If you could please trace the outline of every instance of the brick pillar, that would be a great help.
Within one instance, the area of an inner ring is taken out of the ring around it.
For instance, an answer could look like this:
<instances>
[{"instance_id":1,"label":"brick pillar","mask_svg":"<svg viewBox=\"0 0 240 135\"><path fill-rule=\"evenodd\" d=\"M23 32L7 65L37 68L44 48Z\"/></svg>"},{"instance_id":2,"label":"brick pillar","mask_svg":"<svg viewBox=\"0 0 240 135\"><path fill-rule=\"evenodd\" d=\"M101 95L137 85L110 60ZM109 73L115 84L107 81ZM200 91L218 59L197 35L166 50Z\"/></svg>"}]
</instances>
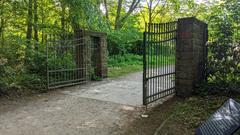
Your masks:
<instances>
[{"instance_id":1,"label":"brick pillar","mask_svg":"<svg viewBox=\"0 0 240 135\"><path fill-rule=\"evenodd\" d=\"M106 35L102 37L101 36L100 47L100 52L101 56L100 54L101 60L101 75L103 78L107 77L108 70L107 59L107 54L108 56L107 51L107 46Z\"/></svg>"},{"instance_id":2,"label":"brick pillar","mask_svg":"<svg viewBox=\"0 0 240 135\"><path fill-rule=\"evenodd\" d=\"M96 58L95 57L96 61L96 64L95 75L101 78L103 78L107 77L107 48L106 35L104 34L102 34L101 37L97 38L99 39L98 42L99 42L97 46L95 54Z\"/></svg>"},{"instance_id":3,"label":"brick pillar","mask_svg":"<svg viewBox=\"0 0 240 135\"><path fill-rule=\"evenodd\" d=\"M192 92L196 86L198 86L205 78L205 67L207 52L206 52L207 32L207 24L204 23L200 21L193 17L189 18L183 18L178 20L177 40L176 51L176 92L177 96L182 97L186 97L191 96Z\"/></svg>"}]
</instances>

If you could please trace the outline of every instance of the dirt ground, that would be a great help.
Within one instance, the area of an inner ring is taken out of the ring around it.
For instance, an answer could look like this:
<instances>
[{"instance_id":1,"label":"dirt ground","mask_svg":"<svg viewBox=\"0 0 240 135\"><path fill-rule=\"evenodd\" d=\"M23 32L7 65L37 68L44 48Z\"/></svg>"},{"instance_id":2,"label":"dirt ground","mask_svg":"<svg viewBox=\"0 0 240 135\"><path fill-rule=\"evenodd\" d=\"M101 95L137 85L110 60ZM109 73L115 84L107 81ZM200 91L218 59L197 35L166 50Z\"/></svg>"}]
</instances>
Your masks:
<instances>
[{"instance_id":1,"label":"dirt ground","mask_svg":"<svg viewBox=\"0 0 240 135\"><path fill-rule=\"evenodd\" d=\"M156 129L169 117L169 113L173 103L174 105L175 100L174 98L161 105L149 110L145 113L145 108L136 104L136 106L124 104L126 103L121 100L116 100L116 102L111 102L116 98L106 98L109 96L102 96L103 100L97 96L92 97L92 91L97 92L101 96L101 89L104 89L106 84L113 83L115 89L121 90L120 88L116 88L118 83L121 88L125 89L129 87L123 83L126 83L126 78L118 78L120 79L108 80L102 83L97 82L91 90L78 88L72 89L70 92L69 89L62 89L50 91L47 93L24 97L17 99L0 99L0 135L151 135L155 133L160 135L163 130L156 132ZM130 88L138 88L139 83L133 82L136 80L137 74L133 74L126 76L132 84L136 84ZM140 114L149 114L149 118L142 118ZM125 80L125 82L121 82L121 80ZM123 96L124 92L119 96ZM135 95L133 91L132 95Z\"/></svg>"},{"instance_id":2,"label":"dirt ground","mask_svg":"<svg viewBox=\"0 0 240 135\"><path fill-rule=\"evenodd\" d=\"M74 97L75 96L68 96L61 94L58 92L51 92L49 93L22 99L9 101L10 100L2 100L0 107L0 134L3 135L69 135L88 135L99 134L97 135L123 134L123 131L126 124L131 122L137 117L141 114L141 108L137 108L129 106L108 102L91 99Z\"/></svg>"},{"instance_id":3,"label":"dirt ground","mask_svg":"<svg viewBox=\"0 0 240 135\"><path fill-rule=\"evenodd\" d=\"M178 101L177 100L174 96L174 98L172 98L162 104L156 106L147 112L145 113L149 115L149 117L148 118L144 118L140 117L137 118L132 122L131 123L127 129L126 128L125 134L134 135L190 135L194 133L189 130L184 128L180 123L176 123L176 122L172 120L172 114L173 104Z\"/></svg>"}]
</instances>

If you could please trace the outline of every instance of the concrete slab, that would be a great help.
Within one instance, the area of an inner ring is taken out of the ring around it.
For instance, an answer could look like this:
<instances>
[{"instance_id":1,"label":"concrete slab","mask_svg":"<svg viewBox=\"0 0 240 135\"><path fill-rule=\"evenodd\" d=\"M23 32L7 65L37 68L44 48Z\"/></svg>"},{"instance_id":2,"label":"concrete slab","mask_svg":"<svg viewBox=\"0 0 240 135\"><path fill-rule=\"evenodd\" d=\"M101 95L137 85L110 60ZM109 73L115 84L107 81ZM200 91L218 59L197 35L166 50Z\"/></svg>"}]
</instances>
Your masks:
<instances>
[{"instance_id":1,"label":"concrete slab","mask_svg":"<svg viewBox=\"0 0 240 135\"><path fill-rule=\"evenodd\" d=\"M143 72L135 72L137 73L132 73L122 77L111 79L104 79L103 81L91 82L87 84L72 87L68 87L61 91L62 93L74 96L86 98L95 99L103 101L107 101L115 103L128 105L135 106L142 106L142 102L143 92L142 88L143 86L143 79L142 81L143 76ZM173 87L175 82L174 81L168 82L166 82L170 80L170 76L164 77L155 80L151 82L154 87L158 87L159 91L167 89ZM176 66L172 65L168 65L170 66L162 67L157 69L153 69L149 70L149 76L151 76L155 74L165 73L165 74L174 72Z\"/></svg>"},{"instance_id":2,"label":"concrete slab","mask_svg":"<svg viewBox=\"0 0 240 135\"><path fill-rule=\"evenodd\" d=\"M132 121L139 117L145 110L141 107L135 107L142 105L142 72L138 72L122 77L114 79L107 79L102 81L89 83L84 85L80 85L72 87L68 87L63 89L51 91L47 93L33 96L26 99L21 99L14 101L0 101L0 135L96 135L115 135L124 134L126 129ZM162 102L165 98L157 102Z\"/></svg>"},{"instance_id":3,"label":"concrete slab","mask_svg":"<svg viewBox=\"0 0 240 135\"><path fill-rule=\"evenodd\" d=\"M142 72L136 72L138 73L134 73L127 75L129 76L124 76L119 78L113 79L106 79L102 81L96 82L91 82L87 84L78 86L65 88L62 92L62 93L74 96L87 98L100 100L103 101L108 101L110 102L122 104L136 106L141 106L142 104Z\"/></svg>"},{"instance_id":4,"label":"concrete slab","mask_svg":"<svg viewBox=\"0 0 240 135\"><path fill-rule=\"evenodd\" d=\"M91 99L72 96L63 94L58 91L53 91L48 93L39 95L40 96L27 97L26 99L22 99L14 101L1 101L0 108L0 135L116 135L123 134L128 124L140 116L141 112L141 108L139 108L103 101Z\"/></svg>"}]
</instances>

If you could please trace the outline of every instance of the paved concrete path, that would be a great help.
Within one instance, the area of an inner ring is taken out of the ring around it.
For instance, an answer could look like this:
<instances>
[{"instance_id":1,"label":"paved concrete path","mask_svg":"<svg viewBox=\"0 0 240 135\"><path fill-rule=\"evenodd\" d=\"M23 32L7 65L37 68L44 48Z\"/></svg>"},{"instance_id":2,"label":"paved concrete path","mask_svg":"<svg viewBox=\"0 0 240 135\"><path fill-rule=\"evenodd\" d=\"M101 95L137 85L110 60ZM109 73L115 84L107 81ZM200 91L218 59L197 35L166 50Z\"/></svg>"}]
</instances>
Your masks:
<instances>
[{"instance_id":1,"label":"paved concrete path","mask_svg":"<svg viewBox=\"0 0 240 135\"><path fill-rule=\"evenodd\" d=\"M142 105L142 72L138 72L114 79L106 79L102 81L85 84L51 91L47 93L19 99L11 101L7 100L0 101L0 135L113 135L126 134L125 131L134 120L142 114L144 110L141 105Z\"/></svg>"},{"instance_id":2,"label":"paved concrete path","mask_svg":"<svg viewBox=\"0 0 240 135\"><path fill-rule=\"evenodd\" d=\"M141 72L136 72L138 73L133 73L125 76L113 79L106 79L102 81L97 82L93 82L83 85L75 86L77 87L66 88L62 91L64 94L71 95L73 96L86 98L95 99L103 101L110 101L110 102L122 104L134 106L142 106L143 90L142 92L143 83L142 78L143 78L142 74L144 74ZM169 82L170 78L169 77L171 76L166 76L169 78L162 77L151 82L151 83L155 83L154 87L158 87L159 91L164 90L170 88L174 86L174 82L173 81ZM170 65L169 66L165 68L163 67L156 69L149 70L149 76L152 76L165 73L165 74L174 72L176 66Z\"/></svg>"},{"instance_id":3,"label":"paved concrete path","mask_svg":"<svg viewBox=\"0 0 240 135\"><path fill-rule=\"evenodd\" d=\"M110 102L122 104L134 106L142 106L142 72L136 72L138 73L133 73L126 76L121 77L113 79L106 79L102 81L88 83L88 84L76 86L77 87L65 88L62 92L62 93L73 96L86 98L95 99L103 101L110 101Z\"/></svg>"},{"instance_id":4,"label":"paved concrete path","mask_svg":"<svg viewBox=\"0 0 240 135\"><path fill-rule=\"evenodd\" d=\"M90 83L85 85L81 85L73 87L69 87L64 89L51 91L47 93L33 96L11 101L7 100L0 101L0 135L114 135L123 134L129 123L139 116L142 112L142 108L137 106L141 106L142 102L142 72L134 73L127 76L114 79L107 79L103 81Z\"/></svg>"}]
</instances>

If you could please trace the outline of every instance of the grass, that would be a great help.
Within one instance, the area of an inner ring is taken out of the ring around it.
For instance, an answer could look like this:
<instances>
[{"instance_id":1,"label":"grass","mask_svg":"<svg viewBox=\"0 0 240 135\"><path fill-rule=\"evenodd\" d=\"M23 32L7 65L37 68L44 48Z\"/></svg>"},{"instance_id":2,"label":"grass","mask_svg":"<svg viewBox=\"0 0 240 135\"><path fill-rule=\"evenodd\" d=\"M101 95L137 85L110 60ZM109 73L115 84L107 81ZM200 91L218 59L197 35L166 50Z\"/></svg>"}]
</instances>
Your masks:
<instances>
[{"instance_id":1,"label":"grass","mask_svg":"<svg viewBox=\"0 0 240 135\"><path fill-rule=\"evenodd\" d=\"M178 101L174 103L173 108L171 112L172 117L171 118L166 126L167 127L181 127L181 130L189 134L194 134L195 129L198 127L212 115L219 107L223 105L224 102L230 98L230 97L224 96L217 96L211 95L213 96L204 96L206 97L194 96L189 98L182 101ZM240 96L234 96L236 97L231 97L232 98L239 102L240 100Z\"/></svg>"},{"instance_id":2,"label":"grass","mask_svg":"<svg viewBox=\"0 0 240 135\"><path fill-rule=\"evenodd\" d=\"M139 118L132 122L131 124L127 125L127 133L135 135L135 134L142 135L148 134L152 134L156 133L158 135L193 135L197 127L198 127L212 115L224 102L230 98L230 97L225 96L210 95L212 96L206 96L202 97L198 96L193 96L184 100L183 99L173 98L154 108L149 110L147 113L150 116L147 118ZM239 102L240 102L240 95L231 97L232 98Z\"/></svg>"},{"instance_id":3,"label":"grass","mask_svg":"<svg viewBox=\"0 0 240 135\"><path fill-rule=\"evenodd\" d=\"M193 96L184 100L176 98L172 98L162 104L159 105L151 109L146 113L150 116L147 118L138 118L126 127L126 133L136 135L134 134L143 135L148 134L152 134L156 133L158 135L193 135L197 127L198 127L212 115L224 102L230 98L230 97L234 99L238 102L240 102L240 95L236 96L229 96L231 97L224 96L213 95L209 96L203 96L205 97L197 96Z\"/></svg>"},{"instance_id":4,"label":"grass","mask_svg":"<svg viewBox=\"0 0 240 135\"><path fill-rule=\"evenodd\" d=\"M120 55L110 56L108 60L108 76L111 77L117 77L125 75L131 73L135 72L140 71L143 69L143 57L139 55L131 54L123 54L125 55ZM161 66L166 64L170 64L175 62L175 57L173 56L153 56L152 59L149 59L149 63L152 65L156 65ZM156 66L152 66L153 69ZM155 58L160 57L157 59Z\"/></svg>"},{"instance_id":5,"label":"grass","mask_svg":"<svg viewBox=\"0 0 240 135\"><path fill-rule=\"evenodd\" d=\"M147 61L147 62L150 66L151 67L161 66L173 64L175 63L175 56L173 55L165 56L167 55L164 55L160 56L156 56L148 57L148 56L146 57Z\"/></svg>"},{"instance_id":6,"label":"grass","mask_svg":"<svg viewBox=\"0 0 240 135\"><path fill-rule=\"evenodd\" d=\"M142 64L142 56L138 55L130 54L126 54L124 55L120 55L110 56L108 60L108 76L111 77L117 77L125 75L129 73L138 72L136 71L141 71L143 67Z\"/></svg>"},{"instance_id":7,"label":"grass","mask_svg":"<svg viewBox=\"0 0 240 135\"><path fill-rule=\"evenodd\" d=\"M114 67L110 67L108 70L108 76L111 77L117 77L125 75L131 73L135 72L140 71L143 69L142 65L128 65L126 66Z\"/></svg>"}]
</instances>

